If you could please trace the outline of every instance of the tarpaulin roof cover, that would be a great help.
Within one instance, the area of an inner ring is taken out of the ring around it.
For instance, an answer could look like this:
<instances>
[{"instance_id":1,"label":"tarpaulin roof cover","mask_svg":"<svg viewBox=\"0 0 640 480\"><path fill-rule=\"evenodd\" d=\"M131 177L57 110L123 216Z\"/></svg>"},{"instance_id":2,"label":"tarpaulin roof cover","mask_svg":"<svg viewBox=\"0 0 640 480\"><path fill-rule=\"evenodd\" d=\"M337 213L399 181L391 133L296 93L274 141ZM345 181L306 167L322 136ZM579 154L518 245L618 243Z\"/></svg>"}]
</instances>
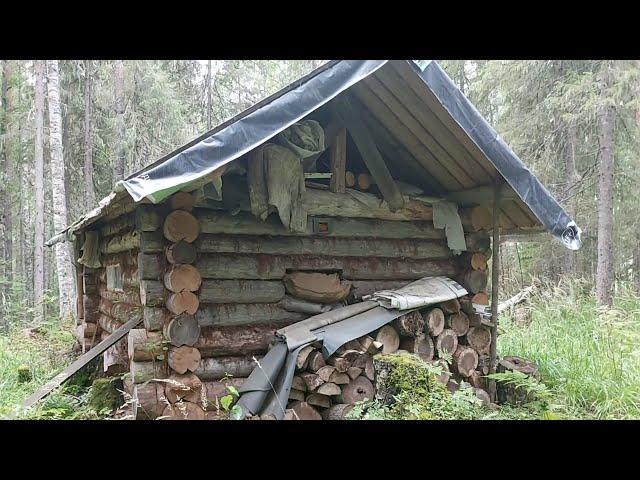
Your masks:
<instances>
[{"instance_id":1,"label":"tarpaulin roof cover","mask_svg":"<svg viewBox=\"0 0 640 480\"><path fill-rule=\"evenodd\" d=\"M401 71L399 86L389 87L400 103L400 108L410 104L400 98L410 83L414 95L417 81L422 94L435 98L454 122L454 129L462 129L478 153L465 165L465 160L445 150L440 158L433 154L434 163L444 158L453 163L446 168L461 168L477 181L468 183L467 187L487 186L479 181L497 170L517 195L517 204L508 205L510 212L502 210L516 228L530 228L539 222L568 248L576 250L581 246L580 229L533 174L499 136L435 61L421 62L422 68L410 61L358 60L343 60L330 62L205 134L116 185L116 193L125 189L136 202L146 197L156 204L189 184L207 175L270 139L352 87L356 93L365 88L363 83L380 81L376 72L394 75ZM435 147L442 149L440 145L451 144L460 150L460 133L442 132L442 126L438 124L430 134L433 138ZM430 175L430 159L420 158L424 173L423 180L436 181L435 175ZM99 214L75 223L71 230L77 230L96 220ZM420 104L414 103L409 107L427 110L429 103ZM456 191L441 183L438 188L447 191ZM386 158L392 163L391 168L398 166L398 160Z\"/></svg>"}]
</instances>

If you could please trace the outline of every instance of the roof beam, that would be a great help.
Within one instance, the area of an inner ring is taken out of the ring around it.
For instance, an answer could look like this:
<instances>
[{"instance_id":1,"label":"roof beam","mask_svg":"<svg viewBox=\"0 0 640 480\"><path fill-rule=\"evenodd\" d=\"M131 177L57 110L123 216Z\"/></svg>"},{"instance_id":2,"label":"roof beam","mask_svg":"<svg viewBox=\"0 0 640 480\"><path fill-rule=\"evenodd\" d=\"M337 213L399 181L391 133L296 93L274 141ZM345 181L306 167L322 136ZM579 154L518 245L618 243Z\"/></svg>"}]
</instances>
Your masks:
<instances>
[{"instance_id":1,"label":"roof beam","mask_svg":"<svg viewBox=\"0 0 640 480\"><path fill-rule=\"evenodd\" d=\"M454 202L461 206L467 206L476 204L489 206L493 205L493 200L495 187L492 184L448 193L446 199ZM505 182L500 186L500 196L503 201L514 200L518 200L520 199L517 193Z\"/></svg>"},{"instance_id":2,"label":"roof beam","mask_svg":"<svg viewBox=\"0 0 640 480\"><path fill-rule=\"evenodd\" d=\"M400 191L389 171L380 153L377 148L372 136L364 124L358 117L348 97L343 95L333 106L334 112L342 121L348 130L368 169L384 198L388 204L391 211L396 211L402 209L404 205L404 201Z\"/></svg>"}]
</instances>

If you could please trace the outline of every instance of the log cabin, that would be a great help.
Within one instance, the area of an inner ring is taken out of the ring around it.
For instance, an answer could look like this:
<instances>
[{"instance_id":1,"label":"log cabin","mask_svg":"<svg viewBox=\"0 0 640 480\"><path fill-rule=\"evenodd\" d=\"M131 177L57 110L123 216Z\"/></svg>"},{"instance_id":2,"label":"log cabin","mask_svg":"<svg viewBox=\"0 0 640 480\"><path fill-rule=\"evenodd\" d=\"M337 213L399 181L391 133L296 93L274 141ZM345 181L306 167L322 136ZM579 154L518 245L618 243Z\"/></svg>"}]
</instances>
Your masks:
<instances>
[{"instance_id":1,"label":"log cabin","mask_svg":"<svg viewBox=\"0 0 640 480\"><path fill-rule=\"evenodd\" d=\"M342 61L330 62L124 180L98 206L48 242L73 241L77 311L76 337L84 353L128 322L137 325L102 354L107 375L126 374L125 388L133 398L133 418L218 418L219 412L198 401L204 395L217 404L227 385L238 386L274 342L274 331L339 306L349 305L378 290L392 289L424 277L445 276L459 281L476 303L490 305L497 321L498 235L548 231L569 249L580 248L580 229L434 61L420 67L412 61ZM491 295L487 291L488 271L494 274ZM495 320L491 355L495 356Z\"/></svg>"}]
</instances>

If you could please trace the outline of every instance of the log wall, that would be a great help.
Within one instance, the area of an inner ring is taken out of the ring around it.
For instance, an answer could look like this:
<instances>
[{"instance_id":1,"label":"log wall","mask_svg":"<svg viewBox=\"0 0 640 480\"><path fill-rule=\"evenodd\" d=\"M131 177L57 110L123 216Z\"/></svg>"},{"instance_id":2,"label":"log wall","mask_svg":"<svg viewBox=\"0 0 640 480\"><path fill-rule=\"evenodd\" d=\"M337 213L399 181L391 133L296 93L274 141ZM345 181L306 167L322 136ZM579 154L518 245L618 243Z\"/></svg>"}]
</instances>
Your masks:
<instances>
[{"instance_id":1,"label":"log wall","mask_svg":"<svg viewBox=\"0 0 640 480\"><path fill-rule=\"evenodd\" d=\"M233 215L216 208L205 208L187 193L179 192L161 205L141 205L135 210L100 226L100 250L104 266L119 263L123 268L123 291L114 292L106 289L106 269L83 269L83 329L76 335L84 342L109 333L131 318L139 318L142 323L105 356L105 370L128 369L135 418L179 417L200 418L200 412L213 409L202 394L204 382L228 382L231 374L234 386L253 369L255 358L261 358L275 340L275 330L348 302L359 301L362 296L383 288L395 288L425 276L446 275L474 288L473 294L484 291L488 243L483 232L467 234L467 245L472 252L482 252L479 257L468 254L455 258L447 247L444 232L433 227L421 210L417 220L410 221L401 215L385 213L378 219L376 211L358 213L356 204L332 213L331 204L313 203L313 209L324 216L309 215L307 233L288 232L273 214L264 223L246 211ZM285 280L294 272L336 273L349 292L348 297L324 303L297 297ZM307 198L326 197L312 192ZM346 217L354 212L364 218Z\"/></svg>"}]
</instances>

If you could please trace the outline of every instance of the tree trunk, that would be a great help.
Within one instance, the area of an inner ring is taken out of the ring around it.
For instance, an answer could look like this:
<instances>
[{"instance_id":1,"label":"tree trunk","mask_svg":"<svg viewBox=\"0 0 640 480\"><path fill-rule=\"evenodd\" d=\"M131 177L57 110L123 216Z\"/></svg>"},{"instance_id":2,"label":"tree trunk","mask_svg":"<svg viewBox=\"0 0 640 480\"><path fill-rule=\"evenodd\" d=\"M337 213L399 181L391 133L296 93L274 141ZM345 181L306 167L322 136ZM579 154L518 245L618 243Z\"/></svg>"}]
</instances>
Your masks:
<instances>
[{"instance_id":1,"label":"tree trunk","mask_svg":"<svg viewBox=\"0 0 640 480\"><path fill-rule=\"evenodd\" d=\"M13 204L15 179L14 168L15 162L14 158L19 152L19 136L17 131L18 121L14 116L14 111L18 105L18 89L16 83L16 61L5 60L3 67L3 83L2 90L4 113L2 120L2 128L0 132L4 134L0 155L4 160L4 165L0 164L3 168L4 175L0 177L1 184L0 189L0 209L0 240L4 239L4 260L4 265L5 279L8 293L14 278L13 253Z\"/></svg>"},{"instance_id":2,"label":"tree trunk","mask_svg":"<svg viewBox=\"0 0 640 480\"><path fill-rule=\"evenodd\" d=\"M615 107L608 103L601 106L598 113L599 162L598 219L598 252L596 286L596 293L598 302L603 305L611 305L612 300L614 276L613 253L613 210L615 169L614 158L614 137ZM609 101L609 89L612 85L612 61L603 61L601 99L604 103Z\"/></svg>"},{"instance_id":3,"label":"tree trunk","mask_svg":"<svg viewBox=\"0 0 640 480\"><path fill-rule=\"evenodd\" d=\"M84 166L83 170L84 178L84 198L86 208L92 208L96 203L93 178L93 138L92 121L93 99L93 78L94 72L92 60L84 60L85 72L84 99Z\"/></svg>"},{"instance_id":4,"label":"tree trunk","mask_svg":"<svg viewBox=\"0 0 640 480\"><path fill-rule=\"evenodd\" d=\"M47 60L48 72L47 76L48 82L49 131L50 147L54 229L57 233L67 227L67 207L65 183L65 173L62 142L62 117L60 99L58 60ZM72 314L72 300L75 296L75 290L71 272L71 258L68 245L65 241L55 245L55 256L59 290L60 317L65 317Z\"/></svg>"},{"instance_id":5,"label":"tree trunk","mask_svg":"<svg viewBox=\"0 0 640 480\"><path fill-rule=\"evenodd\" d=\"M117 153L114 168L114 177L115 182L123 179L125 175L125 153L126 133L124 119L124 64L122 60L115 60L114 83L115 111L116 119Z\"/></svg>"},{"instance_id":6,"label":"tree trunk","mask_svg":"<svg viewBox=\"0 0 640 480\"><path fill-rule=\"evenodd\" d=\"M207 128L209 131L212 127L212 91L211 64L212 60L207 60L207 72L206 79L207 85L206 89L207 93L207 110L206 114L207 122Z\"/></svg>"}]
</instances>

